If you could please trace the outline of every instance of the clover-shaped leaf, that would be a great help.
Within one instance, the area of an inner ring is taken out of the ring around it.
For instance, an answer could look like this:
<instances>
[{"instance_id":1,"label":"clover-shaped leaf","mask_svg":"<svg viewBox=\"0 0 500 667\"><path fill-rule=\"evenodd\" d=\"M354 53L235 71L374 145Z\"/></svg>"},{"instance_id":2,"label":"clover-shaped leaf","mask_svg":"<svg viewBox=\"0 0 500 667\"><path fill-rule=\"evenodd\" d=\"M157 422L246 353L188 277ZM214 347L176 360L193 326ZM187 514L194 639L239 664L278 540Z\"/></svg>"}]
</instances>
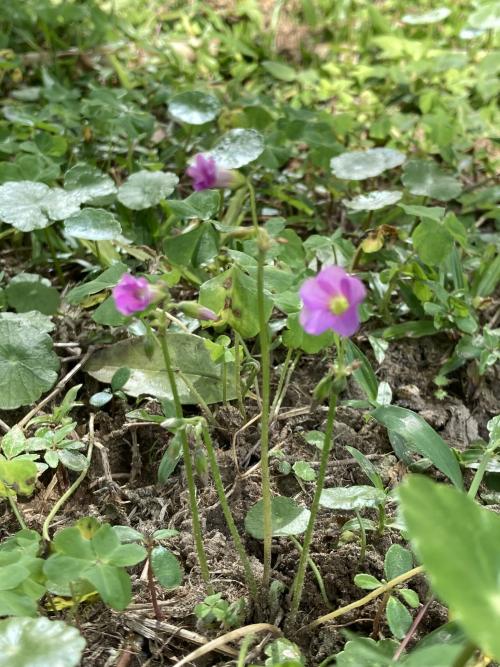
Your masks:
<instances>
[{"instance_id":1,"label":"clover-shaped leaf","mask_svg":"<svg viewBox=\"0 0 500 667\"><path fill-rule=\"evenodd\" d=\"M294 502L291 498L279 496L272 499L272 534L276 537L283 536L298 535L302 533L306 530L310 515L310 511ZM250 509L245 518L245 530L256 539L263 539L264 535L263 522L263 501L260 500Z\"/></svg>"},{"instance_id":2,"label":"clover-shaped leaf","mask_svg":"<svg viewBox=\"0 0 500 667\"><path fill-rule=\"evenodd\" d=\"M229 131L223 136L213 149L204 154L208 157L212 157L219 166L225 168L234 169L242 167L254 161L261 155L264 150L264 141L262 135L257 131L253 129L245 129L237 128Z\"/></svg>"},{"instance_id":3,"label":"clover-shaped leaf","mask_svg":"<svg viewBox=\"0 0 500 667\"><path fill-rule=\"evenodd\" d=\"M339 179L356 180L362 180L377 176L387 170L399 166L405 162L406 156L402 153L396 150L388 148L373 148L368 150L347 152L331 159L330 166L333 174Z\"/></svg>"},{"instance_id":4,"label":"clover-shaped leaf","mask_svg":"<svg viewBox=\"0 0 500 667\"><path fill-rule=\"evenodd\" d=\"M371 211L376 210L395 204L401 199L402 195L401 191L373 191L368 193L359 195L350 200L344 200L344 204L350 209L356 211Z\"/></svg>"},{"instance_id":5,"label":"clover-shaped leaf","mask_svg":"<svg viewBox=\"0 0 500 667\"><path fill-rule=\"evenodd\" d=\"M126 207L133 210L141 210L149 208L156 205L171 194L174 190L178 182L178 178L175 174L168 172L151 172L142 170L131 175L123 185L119 188L118 195L118 200Z\"/></svg>"},{"instance_id":6,"label":"clover-shaped leaf","mask_svg":"<svg viewBox=\"0 0 500 667\"><path fill-rule=\"evenodd\" d=\"M421 195L444 201L448 201L457 197L462 192L462 187L459 181L453 176L442 171L434 162L426 160L410 160L405 166L402 181L411 193L415 195Z\"/></svg>"},{"instance_id":7,"label":"clover-shaped leaf","mask_svg":"<svg viewBox=\"0 0 500 667\"><path fill-rule=\"evenodd\" d=\"M74 166L65 173L64 178L64 189L74 195L82 203L98 203L101 199L106 199L115 194L117 189L114 182L111 177L102 173L99 169L88 164L82 163Z\"/></svg>"},{"instance_id":8,"label":"clover-shaped leaf","mask_svg":"<svg viewBox=\"0 0 500 667\"><path fill-rule=\"evenodd\" d=\"M449 8L441 7L422 14L407 14L402 17L402 22L411 25L424 25L436 23L444 20L450 15L451 11Z\"/></svg>"},{"instance_id":9,"label":"clover-shaped leaf","mask_svg":"<svg viewBox=\"0 0 500 667\"><path fill-rule=\"evenodd\" d=\"M49 580L61 586L81 580L89 581L99 593L104 602L113 608L119 610L126 608L131 598L131 585L129 576L123 568L134 565L144 559L147 553L144 547L138 544L121 544L119 537L110 525L87 520L80 520L76 526L63 529L56 534L53 541L54 552L45 562L44 571Z\"/></svg>"},{"instance_id":10,"label":"clover-shaped leaf","mask_svg":"<svg viewBox=\"0 0 500 667\"><path fill-rule=\"evenodd\" d=\"M52 621L45 617L33 618L16 617L0 621L0 667L65 667L76 667L80 662L82 653L85 646L85 641L78 630L62 621Z\"/></svg>"},{"instance_id":11,"label":"clover-shaped leaf","mask_svg":"<svg viewBox=\"0 0 500 667\"><path fill-rule=\"evenodd\" d=\"M59 359L53 351L51 338L45 333L34 327L29 318L24 319L20 316L16 319L5 317L6 314L0 314L0 409L14 409L34 402L46 391L52 387L57 378L57 372L59 368Z\"/></svg>"},{"instance_id":12,"label":"clover-shaped leaf","mask_svg":"<svg viewBox=\"0 0 500 667\"><path fill-rule=\"evenodd\" d=\"M112 213L103 209L89 207L82 210L66 219L64 223L65 230L68 235L77 238L95 241L112 240L120 236L122 231L120 223Z\"/></svg>"},{"instance_id":13,"label":"clover-shaped leaf","mask_svg":"<svg viewBox=\"0 0 500 667\"><path fill-rule=\"evenodd\" d=\"M371 486L352 486L350 487L340 487L326 488L322 491L320 499L320 505L329 509L344 510L355 510L370 507L375 507L385 502L385 493L379 489Z\"/></svg>"},{"instance_id":14,"label":"clover-shaped leaf","mask_svg":"<svg viewBox=\"0 0 500 667\"><path fill-rule=\"evenodd\" d=\"M54 221L66 218L79 210L79 202L77 197L61 189L51 189L46 184L29 181L10 181L0 186L0 220L15 227L21 231L27 232L47 227Z\"/></svg>"},{"instance_id":15,"label":"clover-shaped leaf","mask_svg":"<svg viewBox=\"0 0 500 667\"><path fill-rule=\"evenodd\" d=\"M200 125L208 122L216 118L220 110L220 102L215 96L199 91L187 91L174 96L170 101L168 105L168 109L171 116L176 120L193 125Z\"/></svg>"}]
</instances>

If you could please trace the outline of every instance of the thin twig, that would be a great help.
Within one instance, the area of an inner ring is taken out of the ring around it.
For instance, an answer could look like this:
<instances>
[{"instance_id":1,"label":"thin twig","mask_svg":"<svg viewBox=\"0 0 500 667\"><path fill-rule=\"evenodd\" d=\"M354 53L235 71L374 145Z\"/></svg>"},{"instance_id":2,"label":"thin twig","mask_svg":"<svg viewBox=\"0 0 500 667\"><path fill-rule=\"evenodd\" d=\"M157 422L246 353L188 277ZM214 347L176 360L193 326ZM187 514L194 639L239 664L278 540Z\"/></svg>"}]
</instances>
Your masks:
<instances>
[{"instance_id":1,"label":"thin twig","mask_svg":"<svg viewBox=\"0 0 500 667\"><path fill-rule=\"evenodd\" d=\"M218 648L250 634L261 632L270 632L279 636L282 632L276 626L266 623L256 623L229 632L211 641L187 655L174 665L174 667L180 667Z\"/></svg>"},{"instance_id":2,"label":"thin twig","mask_svg":"<svg viewBox=\"0 0 500 667\"><path fill-rule=\"evenodd\" d=\"M19 421L17 425L22 429L34 416L58 394L75 374L83 367L92 354L95 348L91 347L82 358L58 383L52 392L48 395Z\"/></svg>"},{"instance_id":3,"label":"thin twig","mask_svg":"<svg viewBox=\"0 0 500 667\"><path fill-rule=\"evenodd\" d=\"M428 610L430 605L434 601L434 597L431 597L421 608L418 612L410 628L403 639L398 648L393 658L393 662L398 661L401 656L410 642L416 631L418 627Z\"/></svg>"},{"instance_id":4,"label":"thin twig","mask_svg":"<svg viewBox=\"0 0 500 667\"><path fill-rule=\"evenodd\" d=\"M2 420L0 418L0 428L4 433L8 433L10 431L10 427Z\"/></svg>"}]
</instances>

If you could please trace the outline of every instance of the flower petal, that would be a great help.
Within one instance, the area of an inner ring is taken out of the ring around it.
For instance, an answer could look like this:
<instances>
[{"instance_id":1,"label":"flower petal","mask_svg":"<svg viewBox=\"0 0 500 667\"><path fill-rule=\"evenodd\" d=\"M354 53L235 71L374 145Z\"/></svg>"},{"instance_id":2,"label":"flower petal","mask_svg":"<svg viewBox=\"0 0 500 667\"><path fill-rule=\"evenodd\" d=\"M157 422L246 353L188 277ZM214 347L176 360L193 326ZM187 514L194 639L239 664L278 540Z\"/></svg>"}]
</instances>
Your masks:
<instances>
[{"instance_id":1,"label":"flower petal","mask_svg":"<svg viewBox=\"0 0 500 667\"><path fill-rule=\"evenodd\" d=\"M310 278L305 281L300 289L300 296L305 306L311 309L327 309L330 300L332 296L329 292L326 291L318 284L317 277L313 278Z\"/></svg>"},{"instance_id":2,"label":"flower petal","mask_svg":"<svg viewBox=\"0 0 500 667\"><path fill-rule=\"evenodd\" d=\"M361 303L366 298L366 290L364 285L360 279L354 276L346 275L344 279L341 282L341 291L351 305L356 305Z\"/></svg>"},{"instance_id":3,"label":"flower petal","mask_svg":"<svg viewBox=\"0 0 500 667\"><path fill-rule=\"evenodd\" d=\"M299 318L300 323L306 332L307 333L313 335L319 335L332 328L334 317L328 311L316 309L311 309L304 307L301 312Z\"/></svg>"},{"instance_id":4,"label":"flower petal","mask_svg":"<svg viewBox=\"0 0 500 667\"><path fill-rule=\"evenodd\" d=\"M341 294L341 282L347 275L345 271L342 267L334 266L327 266L320 271L316 277L319 286L331 296L335 296Z\"/></svg>"},{"instance_id":5,"label":"flower petal","mask_svg":"<svg viewBox=\"0 0 500 667\"><path fill-rule=\"evenodd\" d=\"M348 337L353 335L358 330L360 323L358 311L358 306L354 305L341 315L332 317L334 321L331 325L331 327L334 331L342 336Z\"/></svg>"}]
</instances>

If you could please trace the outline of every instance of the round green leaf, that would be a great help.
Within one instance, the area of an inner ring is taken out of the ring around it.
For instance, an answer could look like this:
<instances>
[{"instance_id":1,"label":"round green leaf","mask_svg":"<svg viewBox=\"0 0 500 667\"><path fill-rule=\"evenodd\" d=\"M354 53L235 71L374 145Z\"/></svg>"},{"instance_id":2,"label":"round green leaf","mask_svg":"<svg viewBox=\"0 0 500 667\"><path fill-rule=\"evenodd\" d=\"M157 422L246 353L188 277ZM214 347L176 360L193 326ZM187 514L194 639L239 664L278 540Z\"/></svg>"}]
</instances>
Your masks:
<instances>
[{"instance_id":1,"label":"round green leaf","mask_svg":"<svg viewBox=\"0 0 500 667\"><path fill-rule=\"evenodd\" d=\"M59 359L53 351L51 337L21 319L17 321L5 319L0 315L0 409L13 409L36 402L43 393L51 388L56 380L59 367Z\"/></svg>"},{"instance_id":2,"label":"round green leaf","mask_svg":"<svg viewBox=\"0 0 500 667\"><path fill-rule=\"evenodd\" d=\"M500 5L497 0L492 2L482 3L469 17L469 25L478 30L494 30L500 28Z\"/></svg>"},{"instance_id":3,"label":"round green leaf","mask_svg":"<svg viewBox=\"0 0 500 667\"><path fill-rule=\"evenodd\" d=\"M402 17L402 22L411 25L425 25L439 22L444 20L450 15L451 11L449 8L441 7L419 15L407 14Z\"/></svg>"},{"instance_id":4,"label":"round green leaf","mask_svg":"<svg viewBox=\"0 0 500 667\"><path fill-rule=\"evenodd\" d=\"M430 266L438 265L445 261L453 248L454 242L453 237L446 227L438 222L432 220L426 219L417 226L412 235L412 240L416 251L422 261Z\"/></svg>"},{"instance_id":5,"label":"round green leaf","mask_svg":"<svg viewBox=\"0 0 500 667\"><path fill-rule=\"evenodd\" d=\"M398 191L374 191L365 194L359 195L350 200L343 200L345 205L352 210L359 211L368 211L377 210L397 203L402 197L402 193Z\"/></svg>"},{"instance_id":6,"label":"round green leaf","mask_svg":"<svg viewBox=\"0 0 500 667\"><path fill-rule=\"evenodd\" d=\"M316 473L309 463L304 461L298 461L294 463L292 468L296 476L303 480L308 482L316 480Z\"/></svg>"},{"instance_id":7,"label":"round green leaf","mask_svg":"<svg viewBox=\"0 0 500 667\"><path fill-rule=\"evenodd\" d=\"M122 230L120 224L113 214L103 209L95 208L86 208L66 219L64 223L65 232L70 236L77 238L95 241L113 240L120 236Z\"/></svg>"},{"instance_id":8,"label":"round green leaf","mask_svg":"<svg viewBox=\"0 0 500 667\"><path fill-rule=\"evenodd\" d=\"M15 227L21 231L27 232L48 227L54 220L61 220L79 210L79 203L76 198L60 189L51 189L46 184L29 181L15 181L4 183L0 188L0 220Z\"/></svg>"},{"instance_id":9,"label":"round green leaf","mask_svg":"<svg viewBox=\"0 0 500 667\"><path fill-rule=\"evenodd\" d=\"M166 589L172 589L177 587L181 584L183 575L178 559L171 551L162 546L153 547L151 554L151 566L154 574L159 583Z\"/></svg>"},{"instance_id":10,"label":"round green leaf","mask_svg":"<svg viewBox=\"0 0 500 667\"><path fill-rule=\"evenodd\" d=\"M52 286L48 280L36 274L22 273L13 277L5 291L8 303L13 308L19 313L37 310L45 315L51 315L57 312L60 304L60 296L58 291Z\"/></svg>"},{"instance_id":11,"label":"round green leaf","mask_svg":"<svg viewBox=\"0 0 500 667\"><path fill-rule=\"evenodd\" d=\"M123 391L131 396L148 395L162 398L173 399L160 347L156 344L150 356L146 353L143 340L135 338L119 342L94 354L84 369L99 381L110 383L117 370L123 367L129 368L131 372L130 377L124 386ZM168 333L167 338L174 368L180 371L177 377L177 387L181 402L185 404L197 404L199 394L208 403L214 403L222 400L222 384L223 374L222 365L213 362L205 345L205 339L195 335L182 333ZM227 383L226 394L228 401L236 397L232 372L233 364L227 364ZM195 387L196 393L190 388Z\"/></svg>"},{"instance_id":12,"label":"round green leaf","mask_svg":"<svg viewBox=\"0 0 500 667\"><path fill-rule=\"evenodd\" d=\"M272 535L275 537L283 536L298 535L302 533L306 530L310 515L310 511L296 503L291 498L278 496L272 499ZM245 518L245 530L256 539L263 539L264 535L263 530L263 502L261 499L250 509Z\"/></svg>"},{"instance_id":13,"label":"round green leaf","mask_svg":"<svg viewBox=\"0 0 500 667\"><path fill-rule=\"evenodd\" d=\"M62 465L71 470L79 472L84 470L88 467L89 463L85 455L79 452L66 449L62 449L58 452L60 463L61 461Z\"/></svg>"},{"instance_id":14,"label":"round green leaf","mask_svg":"<svg viewBox=\"0 0 500 667\"><path fill-rule=\"evenodd\" d=\"M400 640L404 638L411 625L413 619L406 607L395 597L391 596L388 601L386 611L387 622L394 637Z\"/></svg>"},{"instance_id":15,"label":"round green leaf","mask_svg":"<svg viewBox=\"0 0 500 667\"><path fill-rule=\"evenodd\" d=\"M199 91L187 91L174 96L170 101L168 105L168 109L171 116L176 120L192 125L201 125L210 121L216 118L220 111L220 102L215 96Z\"/></svg>"},{"instance_id":16,"label":"round green leaf","mask_svg":"<svg viewBox=\"0 0 500 667\"><path fill-rule=\"evenodd\" d=\"M174 190L178 182L178 178L175 174L168 172L151 172L143 170L131 175L123 185L118 189L118 200L126 207L133 210L141 210L149 208L156 205L171 194Z\"/></svg>"},{"instance_id":17,"label":"round green leaf","mask_svg":"<svg viewBox=\"0 0 500 667\"><path fill-rule=\"evenodd\" d=\"M413 555L409 550L396 543L394 544L387 550L384 561L384 571L386 579L390 580L410 570L413 566Z\"/></svg>"},{"instance_id":18,"label":"round green leaf","mask_svg":"<svg viewBox=\"0 0 500 667\"><path fill-rule=\"evenodd\" d=\"M373 148L363 151L359 151L347 152L333 158L330 163L331 170L337 178L351 180L362 180L380 175L383 172L401 165L405 162L406 156L402 153L396 150L388 148Z\"/></svg>"},{"instance_id":19,"label":"round green leaf","mask_svg":"<svg viewBox=\"0 0 500 667\"><path fill-rule=\"evenodd\" d=\"M80 662L82 653L85 646L85 641L77 629L61 621L51 621L45 617L33 618L14 617L0 622L0 667L65 667L76 667Z\"/></svg>"},{"instance_id":20,"label":"round green leaf","mask_svg":"<svg viewBox=\"0 0 500 667\"><path fill-rule=\"evenodd\" d=\"M327 488L322 491L320 498L320 505L328 509L341 510L356 510L369 507L377 507L385 502L385 493L382 491L371 486L352 486L350 487L339 487Z\"/></svg>"},{"instance_id":21,"label":"round green leaf","mask_svg":"<svg viewBox=\"0 0 500 667\"><path fill-rule=\"evenodd\" d=\"M64 189L74 194L81 203L95 203L102 199L106 199L115 194L117 189L113 180L109 176L104 174L98 169L88 164L77 164L65 173L64 178Z\"/></svg>"},{"instance_id":22,"label":"round green leaf","mask_svg":"<svg viewBox=\"0 0 500 667\"><path fill-rule=\"evenodd\" d=\"M251 129L245 129L235 128L226 133L211 151L204 154L208 157L212 157L220 167L231 169L236 169L244 166L256 160L262 153L264 149L264 141L262 136L258 131Z\"/></svg>"},{"instance_id":23,"label":"round green leaf","mask_svg":"<svg viewBox=\"0 0 500 667\"><path fill-rule=\"evenodd\" d=\"M402 178L402 182L412 194L426 196L443 201L448 201L455 198L461 193L462 189L461 183L452 175L442 172L434 162L425 160L410 160L405 166Z\"/></svg>"}]
</instances>

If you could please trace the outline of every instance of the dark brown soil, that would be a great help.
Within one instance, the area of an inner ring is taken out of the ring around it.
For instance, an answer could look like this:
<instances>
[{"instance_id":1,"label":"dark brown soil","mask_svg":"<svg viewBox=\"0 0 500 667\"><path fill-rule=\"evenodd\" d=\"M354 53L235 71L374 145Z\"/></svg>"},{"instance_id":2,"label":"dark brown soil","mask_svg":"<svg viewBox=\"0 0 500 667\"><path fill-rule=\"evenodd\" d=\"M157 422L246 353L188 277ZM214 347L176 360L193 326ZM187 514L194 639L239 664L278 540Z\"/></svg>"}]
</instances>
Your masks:
<instances>
[{"instance_id":1,"label":"dark brown soil","mask_svg":"<svg viewBox=\"0 0 500 667\"><path fill-rule=\"evenodd\" d=\"M133 573L133 603L126 613L112 612L99 603L83 603L79 611L79 624L88 644L82 665L89 667L116 665L120 667L155 667L171 664L198 647L189 632L213 638L218 632L198 627L192 610L206 595L196 560L182 464L163 488L155 483L158 464L170 438L158 425L132 429L126 426L125 412L131 408L115 399L107 411L96 416L96 438L105 448L95 451L93 463L85 482L56 519L55 529L87 514L115 524L129 525L147 534L164 527L175 528L181 533L168 544L178 556L186 572L183 585L171 593L157 589L165 624L155 624L144 576L138 566ZM499 370L491 370L478 382L467 366L456 372L445 400L437 401L433 379L452 344L445 338L435 337L392 343L377 375L391 385L394 403L419 412L453 447L463 450L479 437L484 437L486 420L500 411ZM365 561L361 563L359 542L339 543L342 526L351 515L323 510L319 515L311 556L320 570L332 608L343 606L365 595L352 581L358 572L366 572L382 579L384 554L393 541L402 541L398 532L387 529L381 538L368 531ZM243 524L246 512L260 497L260 475L257 467L259 433L254 424L240 434L236 443L239 474L230 448L234 433L245 424L236 409L226 405L217 411L218 427L213 431L221 469L237 524L245 540L256 576L261 574L262 544L245 534ZM350 457L345 445L351 445L370 456L388 486L396 486L405 470L392 451L385 429L357 409L340 405L335 426L335 446L327 477L327 486L368 483L361 470ZM287 462L306 460L315 465L318 453L303 438L305 431L324 428L325 408L309 409L311 390L326 368L319 358L303 358L290 385L279 418L271 426L271 446L279 449ZM344 627L370 635L380 599L339 618L339 625L324 625L312 634L296 633L299 627L330 611L320 594L316 581L309 571L305 586L302 607L295 629L286 626L288 603L285 593L267 620L287 630L289 637L300 644L313 666L342 648ZM231 602L247 595L243 572L231 543L214 488L210 482L198 488L205 542L215 589ZM289 588L299 559L292 541L281 537L273 542L273 577ZM289 496L309 507L314 486L279 472L277 459L273 459L273 487L276 494ZM60 491L41 488L37 496L22 505L29 523L37 529ZM445 609L434 601L414 639L446 622ZM212 653L198 664L226 664L231 658L220 653ZM424 578L409 582L425 600L426 590ZM359 388L351 380L345 398L362 398ZM254 609L248 608L246 622L263 621ZM3 530L16 528L5 515ZM80 408L80 423L85 423L86 408ZM248 403L249 417L255 415L255 404ZM42 477L42 486L47 487L51 477ZM382 636L388 632L382 621L379 631ZM152 401L148 407L152 413L158 407ZM12 422L16 415L0 415ZM370 356L370 349L361 342L364 351ZM189 633L177 636L180 629ZM294 410L288 418L280 417Z\"/></svg>"}]
</instances>

